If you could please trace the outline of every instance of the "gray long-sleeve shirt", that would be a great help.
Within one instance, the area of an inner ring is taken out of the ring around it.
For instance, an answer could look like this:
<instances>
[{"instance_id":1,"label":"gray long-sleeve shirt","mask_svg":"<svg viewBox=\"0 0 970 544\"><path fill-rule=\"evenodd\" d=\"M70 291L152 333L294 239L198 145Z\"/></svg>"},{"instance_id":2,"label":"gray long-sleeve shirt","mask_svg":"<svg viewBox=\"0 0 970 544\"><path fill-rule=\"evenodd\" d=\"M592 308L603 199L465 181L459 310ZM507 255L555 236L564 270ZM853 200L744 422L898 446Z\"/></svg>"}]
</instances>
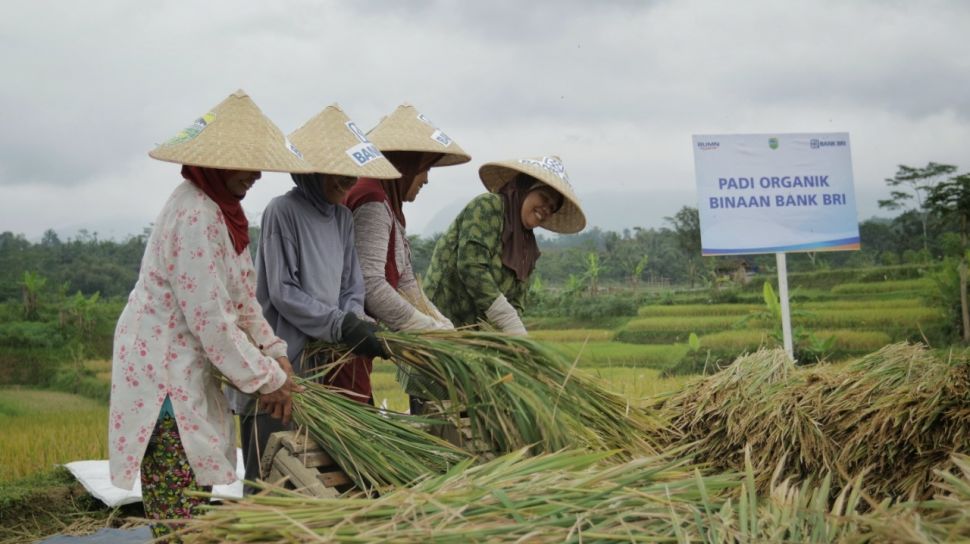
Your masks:
<instances>
[{"instance_id":1,"label":"gray long-sleeve shirt","mask_svg":"<svg viewBox=\"0 0 970 544\"><path fill-rule=\"evenodd\" d=\"M414 298L420 296L420 289L416 280L411 263L409 250L404 229L384 202L371 202L360 206L352 212L356 230L356 244L366 288L366 296L365 307L368 313L392 329L399 330L412 316L417 309L391 286L386 279L385 267L392 230L394 234L395 265L400 275L398 289Z\"/></svg>"},{"instance_id":2,"label":"gray long-sleeve shirt","mask_svg":"<svg viewBox=\"0 0 970 544\"><path fill-rule=\"evenodd\" d=\"M316 209L295 189L271 201L263 215L259 251L257 255L257 298L263 308L264 315L278 336L288 342L288 355L295 365L307 342L314 338L336 343L341 340L340 325L347 311L363 316L364 286L354 243L354 224L351 212L343 205L333 205L333 215L326 216Z\"/></svg>"},{"instance_id":3,"label":"gray long-sleeve shirt","mask_svg":"<svg viewBox=\"0 0 970 544\"><path fill-rule=\"evenodd\" d=\"M287 353L297 374L302 371L300 356L308 342L315 339L331 342L341 342L341 322L348 311L364 318L364 282L358 262L354 241L354 223L351 211L341 205L334 205L329 216L312 205L298 190L294 189L270 202L263 213L258 254L256 258L257 282L256 296L263 309L263 314L278 336L288 343ZM248 399L234 399L234 409L245 410Z\"/></svg>"}]
</instances>

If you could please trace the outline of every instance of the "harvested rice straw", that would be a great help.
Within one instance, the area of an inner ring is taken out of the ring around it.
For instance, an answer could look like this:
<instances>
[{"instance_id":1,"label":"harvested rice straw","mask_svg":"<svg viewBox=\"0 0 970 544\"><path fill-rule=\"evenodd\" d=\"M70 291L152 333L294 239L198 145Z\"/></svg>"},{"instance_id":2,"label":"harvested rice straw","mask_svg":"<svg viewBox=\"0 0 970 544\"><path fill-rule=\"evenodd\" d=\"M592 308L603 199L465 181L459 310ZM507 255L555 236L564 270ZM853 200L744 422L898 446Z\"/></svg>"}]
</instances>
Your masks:
<instances>
[{"instance_id":1,"label":"harvested rice straw","mask_svg":"<svg viewBox=\"0 0 970 544\"><path fill-rule=\"evenodd\" d=\"M674 427L683 432L683 439L670 440L671 445L695 440L692 451L698 461L707 462L717 469L740 470L744 445L751 445L760 489L766 489L768 469L784 459L786 472L799 480L828 472L845 478L864 473L863 490L877 501L885 497L929 498L935 491L936 470L948 470L952 454L970 450L970 365L965 358L945 359L920 346L896 344L846 365L794 368L780 350L762 351L739 359L724 371L693 383L663 405Z\"/></svg>"},{"instance_id":2,"label":"harvested rice straw","mask_svg":"<svg viewBox=\"0 0 970 544\"><path fill-rule=\"evenodd\" d=\"M600 382L574 368L561 354L543 343L526 338L491 332L460 330L417 333L379 333L397 365L406 365L415 373L445 389L452 404L465 407L475 436L492 445L499 454L530 446L533 452L549 452L567 448L584 448L594 450L622 449L627 457L657 452L650 439L658 431L659 423L643 409L629 404L622 396L608 391Z\"/></svg>"},{"instance_id":3,"label":"harvested rice straw","mask_svg":"<svg viewBox=\"0 0 970 544\"><path fill-rule=\"evenodd\" d=\"M481 465L459 464L445 475L430 477L409 488L400 488L375 499L355 498L321 499L284 494L261 494L213 508L206 516L190 521L186 542L264 541L309 542L329 541L352 542L529 542L685 540L677 535L693 534L721 508L723 491L740 485L736 477L722 475L702 477L685 467L684 462L651 457L621 463L608 452L566 451L530 457L522 450Z\"/></svg>"},{"instance_id":4,"label":"harvested rice straw","mask_svg":"<svg viewBox=\"0 0 970 544\"><path fill-rule=\"evenodd\" d=\"M838 485L842 491L830 502L833 476L800 483L779 479L780 470L774 470L767 495L756 493L757 474L747 455L744 474L702 474L685 462L653 457L618 463L608 452L588 453L569 451L526 457L521 450L479 466L457 465L447 474L431 477L410 488L400 488L375 499L356 497L324 499L306 497L278 490L213 507L203 517L190 520L182 536L189 542L401 542L405 543L458 542L861 542L884 541L926 543L964 541L970 534L970 458L954 458L964 477L948 474L940 496L935 501L876 505L864 514L860 476Z\"/></svg>"},{"instance_id":5,"label":"harvested rice straw","mask_svg":"<svg viewBox=\"0 0 970 544\"><path fill-rule=\"evenodd\" d=\"M391 412L385 412L366 404L347 399L334 388L317 383L311 379L296 380L305 387L304 392L293 394L294 420L307 429L308 434L328 452L360 489L383 491L392 486L405 485L430 474L438 474L447 471L452 465L469 458L469 454L445 441L429 434L420 428L421 424L430 424L434 421Z\"/></svg>"}]
</instances>

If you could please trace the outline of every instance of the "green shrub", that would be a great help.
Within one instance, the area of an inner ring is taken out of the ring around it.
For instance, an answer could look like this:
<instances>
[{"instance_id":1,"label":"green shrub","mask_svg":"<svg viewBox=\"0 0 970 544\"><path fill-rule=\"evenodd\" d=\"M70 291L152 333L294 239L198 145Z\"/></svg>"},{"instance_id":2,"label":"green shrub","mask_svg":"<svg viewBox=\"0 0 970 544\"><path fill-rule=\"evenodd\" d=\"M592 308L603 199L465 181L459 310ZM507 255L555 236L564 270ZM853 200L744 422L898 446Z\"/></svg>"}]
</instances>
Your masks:
<instances>
[{"instance_id":1,"label":"green shrub","mask_svg":"<svg viewBox=\"0 0 970 544\"><path fill-rule=\"evenodd\" d=\"M64 339L57 325L53 323L30 321L13 321L0 324L0 346L5 346L17 348L51 348L63 343Z\"/></svg>"},{"instance_id":2,"label":"green shrub","mask_svg":"<svg viewBox=\"0 0 970 544\"><path fill-rule=\"evenodd\" d=\"M15 384L47 386L59 367L69 356L67 349L62 346L55 347L25 348L0 346L0 385Z\"/></svg>"},{"instance_id":3,"label":"green shrub","mask_svg":"<svg viewBox=\"0 0 970 544\"><path fill-rule=\"evenodd\" d=\"M52 389L59 391L75 394L104 402L109 400L111 388L111 384L100 380L90 372L82 369L62 368L53 377L48 385Z\"/></svg>"}]
</instances>

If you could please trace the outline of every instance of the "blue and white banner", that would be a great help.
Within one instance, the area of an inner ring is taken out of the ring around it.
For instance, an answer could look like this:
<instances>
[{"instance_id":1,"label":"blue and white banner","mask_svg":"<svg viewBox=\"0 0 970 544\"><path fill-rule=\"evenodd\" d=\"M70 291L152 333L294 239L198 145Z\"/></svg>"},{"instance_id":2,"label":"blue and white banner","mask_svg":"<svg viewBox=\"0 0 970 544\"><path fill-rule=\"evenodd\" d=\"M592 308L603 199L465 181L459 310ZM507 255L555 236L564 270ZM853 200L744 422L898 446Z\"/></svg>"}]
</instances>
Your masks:
<instances>
[{"instance_id":1,"label":"blue and white banner","mask_svg":"<svg viewBox=\"0 0 970 544\"><path fill-rule=\"evenodd\" d=\"M786 252L857 250L860 246L848 133L800 134L694 135L693 143L702 247L702 255L748 254Z\"/></svg>"}]
</instances>

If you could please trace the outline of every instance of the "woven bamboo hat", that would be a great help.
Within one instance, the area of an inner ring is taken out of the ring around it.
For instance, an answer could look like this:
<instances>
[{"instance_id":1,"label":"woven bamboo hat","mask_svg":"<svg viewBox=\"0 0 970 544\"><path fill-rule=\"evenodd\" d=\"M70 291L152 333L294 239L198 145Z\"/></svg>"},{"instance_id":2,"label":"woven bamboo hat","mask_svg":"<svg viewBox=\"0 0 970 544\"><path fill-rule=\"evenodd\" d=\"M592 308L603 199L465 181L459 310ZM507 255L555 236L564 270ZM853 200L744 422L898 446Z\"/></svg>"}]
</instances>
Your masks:
<instances>
[{"instance_id":1,"label":"woven bamboo hat","mask_svg":"<svg viewBox=\"0 0 970 544\"><path fill-rule=\"evenodd\" d=\"M401 104L392 114L382 119L366 136L383 152L398 151L424 152L444 154L432 167L456 165L470 161L471 157L453 140L437 127L426 117L409 104Z\"/></svg>"},{"instance_id":2,"label":"woven bamboo hat","mask_svg":"<svg viewBox=\"0 0 970 544\"><path fill-rule=\"evenodd\" d=\"M578 199L571 185L562 160L555 155L534 158L518 159L486 163L479 168L479 175L484 185L490 192L497 192L507 183L522 173L550 186L563 196L563 204L558 211L542 221L540 226L554 232L567 234L579 232L586 226L586 219Z\"/></svg>"},{"instance_id":3,"label":"woven bamboo hat","mask_svg":"<svg viewBox=\"0 0 970 544\"><path fill-rule=\"evenodd\" d=\"M309 173L314 171L313 166L303 160L300 151L288 141L279 128L263 113L243 90L238 90L168 141L161 144L149 153L150 157L163 161L196 166L234 170Z\"/></svg>"},{"instance_id":4,"label":"woven bamboo hat","mask_svg":"<svg viewBox=\"0 0 970 544\"><path fill-rule=\"evenodd\" d=\"M338 105L334 104L326 108L288 136L290 141L303 152L304 159L314 167L316 172L343 176L364 177L379 179L396 179L402 176L380 151L342 110Z\"/></svg>"}]
</instances>

